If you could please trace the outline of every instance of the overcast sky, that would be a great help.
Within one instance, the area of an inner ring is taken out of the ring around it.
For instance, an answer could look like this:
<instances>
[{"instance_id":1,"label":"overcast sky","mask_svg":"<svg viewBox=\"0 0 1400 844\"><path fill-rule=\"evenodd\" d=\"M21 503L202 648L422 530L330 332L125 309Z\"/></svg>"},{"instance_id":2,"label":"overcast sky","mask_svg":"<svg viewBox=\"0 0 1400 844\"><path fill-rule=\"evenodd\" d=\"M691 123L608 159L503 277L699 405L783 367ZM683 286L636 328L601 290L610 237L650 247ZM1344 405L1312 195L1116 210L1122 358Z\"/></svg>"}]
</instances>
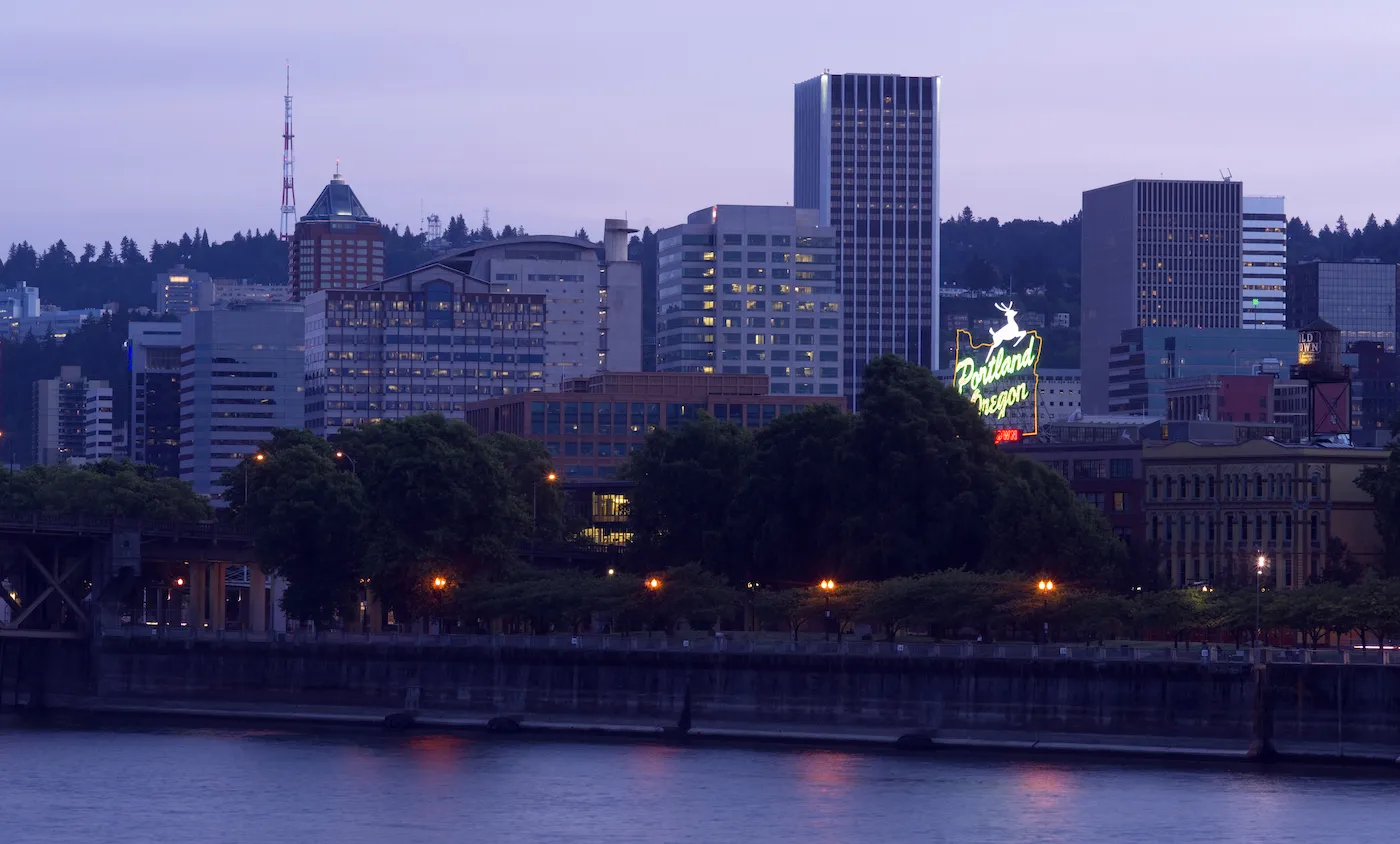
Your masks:
<instances>
[{"instance_id":1,"label":"overcast sky","mask_svg":"<svg viewBox=\"0 0 1400 844\"><path fill-rule=\"evenodd\" d=\"M1063 218L1078 210L1081 190L1134 177L1216 178L1227 167L1250 193L1284 194L1288 212L1314 222L1400 216L1400 110L1395 109L1400 2L1218 2L851 0L711 0L707 3L495 0L431 2L241 0L234 3L11 0L0 13L0 248L20 239L44 245L61 236L73 247L131 234L144 245L204 226L219 240L240 229L278 226L284 60L292 62L299 210L307 210L341 158L343 173L370 212L390 224L419 226L422 213L465 214L474 226L489 206L493 227L516 222L537 233L601 232L603 217L627 215L635 225L665 226L712 202L778 204L791 202L792 84L823 71L943 75L942 217L969 205L979 216Z\"/></svg>"}]
</instances>

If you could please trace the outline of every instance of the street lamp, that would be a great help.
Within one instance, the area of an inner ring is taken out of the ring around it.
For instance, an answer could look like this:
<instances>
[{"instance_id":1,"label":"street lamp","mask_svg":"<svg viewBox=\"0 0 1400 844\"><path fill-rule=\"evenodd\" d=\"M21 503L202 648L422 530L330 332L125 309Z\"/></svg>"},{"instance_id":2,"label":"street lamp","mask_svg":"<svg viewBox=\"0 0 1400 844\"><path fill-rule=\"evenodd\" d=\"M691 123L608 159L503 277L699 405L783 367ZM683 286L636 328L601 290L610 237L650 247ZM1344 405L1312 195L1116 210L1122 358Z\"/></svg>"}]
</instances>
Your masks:
<instances>
[{"instance_id":1,"label":"street lamp","mask_svg":"<svg viewBox=\"0 0 1400 844\"><path fill-rule=\"evenodd\" d=\"M1256 564L1256 620L1254 640L1254 647L1258 648L1261 635L1261 605L1262 583L1262 575L1267 563L1267 559L1265 555L1261 554L1257 557Z\"/></svg>"},{"instance_id":2,"label":"street lamp","mask_svg":"<svg viewBox=\"0 0 1400 844\"><path fill-rule=\"evenodd\" d=\"M352 457L341 450L337 450L334 455L337 460L347 460L352 468L352 473L356 475L358 474L356 461Z\"/></svg>"},{"instance_id":3,"label":"street lamp","mask_svg":"<svg viewBox=\"0 0 1400 844\"><path fill-rule=\"evenodd\" d=\"M531 564L533 565L535 561L535 548L537 541L538 495L538 489L541 482L553 484L557 479L557 474L551 471L546 474L542 480L536 480L532 485L532 522L531 545Z\"/></svg>"},{"instance_id":4,"label":"street lamp","mask_svg":"<svg viewBox=\"0 0 1400 844\"><path fill-rule=\"evenodd\" d=\"M433 577L432 583L432 587L437 590L442 590L446 588L448 584L448 582L446 578L440 575Z\"/></svg>"},{"instance_id":5,"label":"street lamp","mask_svg":"<svg viewBox=\"0 0 1400 844\"><path fill-rule=\"evenodd\" d=\"M1042 596L1042 608L1044 613L1048 614L1048 599L1051 593L1055 590L1056 586L1053 580L1047 579L1043 579L1037 582L1037 590ZM1048 618L1043 621L1043 632L1045 643L1049 644Z\"/></svg>"},{"instance_id":6,"label":"street lamp","mask_svg":"<svg viewBox=\"0 0 1400 844\"><path fill-rule=\"evenodd\" d=\"M830 641L830 620L831 616L830 605L830 599L831 593L836 587L835 581L831 579L824 579L819 582L818 587L824 593L825 616L826 622L824 626L824 641Z\"/></svg>"},{"instance_id":7,"label":"street lamp","mask_svg":"<svg viewBox=\"0 0 1400 844\"><path fill-rule=\"evenodd\" d=\"M662 585L662 581L656 577L651 577L645 581L645 584L648 589L652 591L656 591L660 589Z\"/></svg>"},{"instance_id":8,"label":"street lamp","mask_svg":"<svg viewBox=\"0 0 1400 844\"><path fill-rule=\"evenodd\" d=\"M251 473L251 466L245 466L245 482L243 506L247 508L249 501L249 480ZM260 452L256 452L253 456L253 460L260 462L264 461L265 455Z\"/></svg>"}]
</instances>

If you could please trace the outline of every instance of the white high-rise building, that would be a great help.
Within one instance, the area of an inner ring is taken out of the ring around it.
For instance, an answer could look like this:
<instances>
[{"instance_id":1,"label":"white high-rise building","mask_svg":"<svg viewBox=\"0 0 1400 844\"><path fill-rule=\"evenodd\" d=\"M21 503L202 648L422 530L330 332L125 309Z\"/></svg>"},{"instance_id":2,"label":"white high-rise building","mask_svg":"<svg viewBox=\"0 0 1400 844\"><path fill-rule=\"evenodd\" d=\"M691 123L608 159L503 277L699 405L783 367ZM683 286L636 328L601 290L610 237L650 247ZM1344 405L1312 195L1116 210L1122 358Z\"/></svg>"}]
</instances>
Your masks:
<instances>
[{"instance_id":1,"label":"white high-rise building","mask_svg":"<svg viewBox=\"0 0 1400 844\"><path fill-rule=\"evenodd\" d=\"M1284 329L1286 322L1286 219L1283 196L1244 196L1242 210L1242 274L1241 327L1257 329Z\"/></svg>"}]
</instances>

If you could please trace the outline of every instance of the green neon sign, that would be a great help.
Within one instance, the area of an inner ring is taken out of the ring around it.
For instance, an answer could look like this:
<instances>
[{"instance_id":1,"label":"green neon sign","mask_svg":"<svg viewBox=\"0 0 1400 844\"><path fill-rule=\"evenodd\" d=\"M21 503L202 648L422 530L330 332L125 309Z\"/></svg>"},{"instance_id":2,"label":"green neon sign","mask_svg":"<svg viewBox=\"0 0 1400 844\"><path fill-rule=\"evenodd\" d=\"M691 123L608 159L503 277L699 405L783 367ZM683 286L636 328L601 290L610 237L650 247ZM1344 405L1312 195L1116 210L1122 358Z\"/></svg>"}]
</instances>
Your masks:
<instances>
[{"instance_id":1,"label":"green neon sign","mask_svg":"<svg viewBox=\"0 0 1400 844\"><path fill-rule=\"evenodd\" d=\"M1036 332L1021 330L1015 321L1016 313L1011 303L996 306L1007 318L1006 324L992 331L989 343L975 344L969 331L958 329L953 384L957 391L971 400L982 415L990 421L1007 419L1009 414L1024 426L1023 433L1034 436L1038 430L1038 363L1042 349L1042 339Z\"/></svg>"}]
</instances>

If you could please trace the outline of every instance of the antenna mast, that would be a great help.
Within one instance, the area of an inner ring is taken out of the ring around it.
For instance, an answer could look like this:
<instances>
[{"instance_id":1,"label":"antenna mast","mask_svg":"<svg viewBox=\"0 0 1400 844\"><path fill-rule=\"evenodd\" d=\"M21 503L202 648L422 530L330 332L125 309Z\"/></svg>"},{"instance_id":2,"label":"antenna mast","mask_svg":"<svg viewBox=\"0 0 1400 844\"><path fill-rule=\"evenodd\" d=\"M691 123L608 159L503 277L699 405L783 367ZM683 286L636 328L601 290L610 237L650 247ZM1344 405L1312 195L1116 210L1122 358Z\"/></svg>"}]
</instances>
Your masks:
<instances>
[{"instance_id":1,"label":"antenna mast","mask_svg":"<svg viewBox=\"0 0 1400 844\"><path fill-rule=\"evenodd\" d=\"M284 97L285 114L284 123L284 144L280 233L280 238L284 241L288 241L296 225L296 205L294 185L294 156L292 120L292 97L290 93L290 66L288 61L287 72L286 93Z\"/></svg>"}]
</instances>

